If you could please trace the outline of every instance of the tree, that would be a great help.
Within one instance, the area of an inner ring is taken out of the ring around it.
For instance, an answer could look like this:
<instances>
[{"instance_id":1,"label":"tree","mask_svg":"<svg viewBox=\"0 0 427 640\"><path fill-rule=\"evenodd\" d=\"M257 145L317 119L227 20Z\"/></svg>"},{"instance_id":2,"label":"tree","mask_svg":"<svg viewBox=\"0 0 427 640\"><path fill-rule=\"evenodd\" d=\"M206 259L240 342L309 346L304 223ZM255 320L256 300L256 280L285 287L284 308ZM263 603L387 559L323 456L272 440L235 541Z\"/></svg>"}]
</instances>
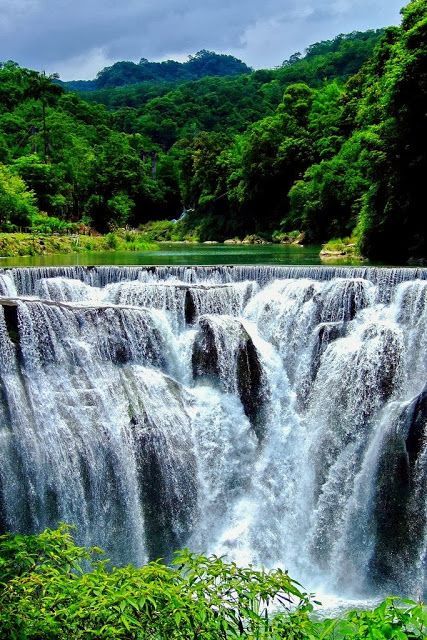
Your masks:
<instances>
[{"instance_id":1,"label":"tree","mask_svg":"<svg viewBox=\"0 0 427 640\"><path fill-rule=\"evenodd\" d=\"M51 210L51 199L58 192L59 182L57 168L42 162L38 155L34 154L27 156L22 156L14 161L13 166L14 171L22 178L28 187L35 195L39 209L49 212Z\"/></svg>"},{"instance_id":2,"label":"tree","mask_svg":"<svg viewBox=\"0 0 427 640\"><path fill-rule=\"evenodd\" d=\"M29 226L31 217L37 213L34 196L28 189L23 180L4 165L0 164L0 228L4 231L10 231L17 227L24 226Z\"/></svg>"},{"instance_id":3,"label":"tree","mask_svg":"<svg viewBox=\"0 0 427 640\"><path fill-rule=\"evenodd\" d=\"M385 41L377 53L372 71L379 66L379 73L376 79L377 94L381 96L381 135L384 141L384 154L373 164L373 183L367 194L365 205L361 212L359 226L362 252L367 256L396 261L404 261L410 259L425 259L427 255L425 227L425 177L427 173L427 153L424 140L427 136L427 128L425 115L427 100L427 3L423 0L413 0L403 10L403 20L399 36L391 46ZM368 109L369 89L367 84L364 96L364 108ZM384 48L387 61L383 64Z\"/></svg>"},{"instance_id":4,"label":"tree","mask_svg":"<svg viewBox=\"0 0 427 640\"><path fill-rule=\"evenodd\" d=\"M44 162L47 163L48 159L48 134L46 124L46 108L50 98L58 96L62 91L62 89L51 81L55 80L59 78L58 74L53 74L46 76L45 72L41 73L30 72L29 76L28 91L28 95L33 98L40 101L42 109L42 125L43 147Z\"/></svg>"}]
</instances>

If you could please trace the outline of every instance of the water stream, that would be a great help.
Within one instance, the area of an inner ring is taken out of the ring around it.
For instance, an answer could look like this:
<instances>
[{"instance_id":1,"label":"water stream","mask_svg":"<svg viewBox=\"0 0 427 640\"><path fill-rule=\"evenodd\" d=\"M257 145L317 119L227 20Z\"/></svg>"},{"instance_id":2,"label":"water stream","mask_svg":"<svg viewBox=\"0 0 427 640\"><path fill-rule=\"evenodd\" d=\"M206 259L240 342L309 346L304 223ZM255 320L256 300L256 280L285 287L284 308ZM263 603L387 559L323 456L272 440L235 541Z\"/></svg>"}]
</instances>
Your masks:
<instances>
[{"instance_id":1,"label":"water stream","mask_svg":"<svg viewBox=\"0 0 427 640\"><path fill-rule=\"evenodd\" d=\"M114 562L145 563L149 558L170 557L174 549L184 546L205 552L224 553L240 562L284 567L310 589L352 597L374 596L392 592L420 596L426 591L427 485L427 270L356 267L73 267L18 268L0 271L0 529L35 532L64 520L77 525L79 542L103 546Z\"/></svg>"}]
</instances>

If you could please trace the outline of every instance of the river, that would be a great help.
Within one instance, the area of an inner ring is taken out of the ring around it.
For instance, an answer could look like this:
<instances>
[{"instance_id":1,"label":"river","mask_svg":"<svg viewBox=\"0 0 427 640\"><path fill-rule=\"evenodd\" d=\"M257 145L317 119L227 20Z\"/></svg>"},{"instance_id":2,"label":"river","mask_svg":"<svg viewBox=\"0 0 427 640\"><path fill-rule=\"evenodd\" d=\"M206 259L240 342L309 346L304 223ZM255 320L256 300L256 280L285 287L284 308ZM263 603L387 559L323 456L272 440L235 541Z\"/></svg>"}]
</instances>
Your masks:
<instances>
[{"instance_id":1,"label":"river","mask_svg":"<svg viewBox=\"0 0 427 640\"><path fill-rule=\"evenodd\" d=\"M182 265L261 264L318 265L322 264L319 254L321 246L267 245L227 245L221 244L213 245L201 244L161 243L158 249L153 251L115 251L60 254L5 258L0 258L0 267L33 266L95 265ZM350 259L328 260L328 264L356 265L360 262Z\"/></svg>"}]
</instances>

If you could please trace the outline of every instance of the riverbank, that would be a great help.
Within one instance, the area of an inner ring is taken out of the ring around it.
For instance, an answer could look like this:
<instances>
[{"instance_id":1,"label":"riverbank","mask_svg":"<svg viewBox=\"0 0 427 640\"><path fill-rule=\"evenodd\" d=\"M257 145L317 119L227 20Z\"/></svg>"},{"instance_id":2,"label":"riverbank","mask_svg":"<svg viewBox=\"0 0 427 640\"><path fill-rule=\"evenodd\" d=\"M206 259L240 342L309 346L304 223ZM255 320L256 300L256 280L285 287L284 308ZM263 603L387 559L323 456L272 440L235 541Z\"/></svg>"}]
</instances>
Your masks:
<instances>
[{"instance_id":1,"label":"riverbank","mask_svg":"<svg viewBox=\"0 0 427 640\"><path fill-rule=\"evenodd\" d=\"M331 240L324 244L320 252L320 256L321 260L327 262L331 260L350 259L356 261L365 261L366 259L360 254L357 239L353 237L341 238Z\"/></svg>"},{"instance_id":2,"label":"riverbank","mask_svg":"<svg viewBox=\"0 0 427 640\"><path fill-rule=\"evenodd\" d=\"M123 251L155 251L158 247L157 243L149 241L143 234L136 232L118 232L99 236L81 235L55 235L20 233L0 233L0 258L36 256L90 252Z\"/></svg>"}]
</instances>

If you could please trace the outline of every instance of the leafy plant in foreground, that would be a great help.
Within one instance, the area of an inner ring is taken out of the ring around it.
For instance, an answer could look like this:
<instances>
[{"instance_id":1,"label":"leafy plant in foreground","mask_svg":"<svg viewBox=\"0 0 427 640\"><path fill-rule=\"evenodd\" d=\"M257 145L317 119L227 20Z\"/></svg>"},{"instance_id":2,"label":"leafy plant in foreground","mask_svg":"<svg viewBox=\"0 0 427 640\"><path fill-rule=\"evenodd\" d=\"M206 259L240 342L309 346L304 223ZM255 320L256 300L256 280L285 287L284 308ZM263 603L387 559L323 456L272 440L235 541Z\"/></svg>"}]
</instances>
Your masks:
<instances>
[{"instance_id":1,"label":"leafy plant in foreground","mask_svg":"<svg viewBox=\"0 0 427 640\"><path fill-rule=\"evenodd\" d=\"M273 624L267 608L275 598L287 613L281 624L292 629L296 615L308 622L307 613L311 608L308 597L286 573L280 570L269 572L252 568L241 568L220 558L199 556L185 550L176 554L172 568L159 562L152 562L141 568L131 566L110 569L106 561L99 561L99 548L84 549L75 545L68 526L62 525L57 531L48 530L37 536L8 535L0 537L0 623L1 637L42 639L59 638L150 638L162 640L177 638L268 638ZM292 631L292 638L304 638Z\"/></svg>"},{"instance_id":2,"label":"leafy plant in foreground","mask_svg":"<svg viewBox=\"0 0 427 640\"><path fill-rule=\"evenodd\" d=\"M0 537L0 638L15 640L143 639L158 640L231 640L239 638L249 640L279 640L386 639L413 640L425 637L427 614L424 606L407 601L387 600L373 611L354 611L341 620L314 621L311 616L313 609L311 597L283 570L268 571L241 567L215 556L207 557L184 550L177 553L171 567L159 561L152 562L141 568L131 566L110 568L106 560L100 560L102 552L99 548L82 548L75 544L69 527L62 525L56 530L47 530L38 535L5 535Z\"/></svg>"}]
</instances>

